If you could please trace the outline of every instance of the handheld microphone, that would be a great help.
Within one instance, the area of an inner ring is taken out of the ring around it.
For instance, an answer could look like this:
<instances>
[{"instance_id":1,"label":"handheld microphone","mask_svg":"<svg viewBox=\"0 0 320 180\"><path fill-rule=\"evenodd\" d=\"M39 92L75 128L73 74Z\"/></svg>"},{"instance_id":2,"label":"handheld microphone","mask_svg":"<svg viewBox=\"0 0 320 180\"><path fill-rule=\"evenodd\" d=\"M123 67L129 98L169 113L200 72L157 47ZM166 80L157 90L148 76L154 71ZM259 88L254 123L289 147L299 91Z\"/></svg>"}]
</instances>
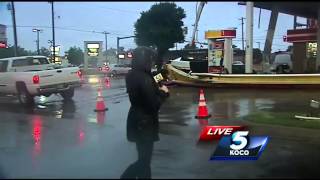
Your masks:
<instances>
[{"instance_id":1,"label":"handheld microphone","mask_svg":"<svg viewBox=\"0 0 320 180\"><path fill-rule=\"evenodd\" d=\"M156 82L159 83L163 80L164 80L164 79L161 73L157 74L154 76L153 77Z\"/></svg>"},{"instance_id":2,"label":"handheld microphone","mask_svg":"<svg viewBox=\"0 0 320 180\"><path fill-rule=\"evenodd\" d=\"M160 87L162 86L162 82L165 81L167 81L168 77L167 79L167 74L168 74L166 70L165 69L161 69L159 73L159 71L152 72L154 80L157 82Z\"/></svg>"}]
</instances>

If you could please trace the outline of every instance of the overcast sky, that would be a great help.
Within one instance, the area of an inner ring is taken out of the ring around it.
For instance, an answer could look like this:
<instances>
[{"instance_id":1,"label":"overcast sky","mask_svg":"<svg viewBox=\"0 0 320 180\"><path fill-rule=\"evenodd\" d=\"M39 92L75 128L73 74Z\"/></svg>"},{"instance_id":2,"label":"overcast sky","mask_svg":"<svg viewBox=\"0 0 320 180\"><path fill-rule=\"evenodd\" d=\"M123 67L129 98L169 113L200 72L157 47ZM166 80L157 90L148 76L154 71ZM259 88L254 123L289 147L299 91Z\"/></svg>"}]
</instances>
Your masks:
<instances>
[{"instance_id":1,"label":"overcast sky","mask_svg":"<svg viewBox=\"0 0 320 180\"><path fill-rule=\"evenodd\" d=\"M57 45L61 45L63 52L73 45L83 49L84 44L83 41L99 40L104 41L104 34L89 32L92 31L100 32L105 31L110 33L108 36L108 48L112 47L116 48L116 37L130 36L133 35L135 22L140 16L140 12L148 10L154 2L54 2L55 14L55 23L56 29L55 36ZM36 50L36 33L32 32L33 26L43 30L40 36L40 47L49 47L48 40L52 39L51 20L51 5L47 2L15 2L16 18L18 41L19 46L23 47L28 50ZM233 43L241 48L241 24L240 17L245 17L245 6L238 5L237 2L208 2L204 8L199 23L198 41L205 42L204 35L205 31L210 30L223 29L233 27L237 27L237 36ZM275 36L272 51L285 50L289 44L282 41L282 36L286 34L287 29L293 29L293 16L280 13L276 28ZM265 39L269 20L271 12L267 10L262 10L260 28L258 28L258 24L259 8L254 8L254 47L258 47L258 42L260 42L260 48L263 49ZM192 26L195 20L196 2L177 2L176 4L184 9L186 13L186 17L183 24L188 27L188 33L185 40L190 41L192 33ZM12 17L6 6L7 2L1 2L0 9L0 24L7 24L8 43L13 45ZM120 41L120 46L124 46L127 49L135 47L134 39L125 39ZM305 18L298 18L298 22L305 23ZM178 49L182 48L185 44L179 44Z\"/></svg>"}]
</instances>

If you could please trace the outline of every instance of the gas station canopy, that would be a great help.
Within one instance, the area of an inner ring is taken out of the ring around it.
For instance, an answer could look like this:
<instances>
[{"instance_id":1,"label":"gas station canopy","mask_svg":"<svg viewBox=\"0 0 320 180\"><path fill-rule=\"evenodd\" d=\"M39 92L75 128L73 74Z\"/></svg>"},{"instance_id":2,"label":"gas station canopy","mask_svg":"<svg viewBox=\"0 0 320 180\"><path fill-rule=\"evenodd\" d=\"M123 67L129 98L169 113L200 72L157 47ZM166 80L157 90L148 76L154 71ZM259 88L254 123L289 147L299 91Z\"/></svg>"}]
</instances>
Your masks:
<instances>
[{"instance_id":1,"label":"gas station canopy","mask_svg":"<svg viewBox=\"0 0 320 180\"><path fill-rule=\"evenodd\" d=\"M270 2L261 2L257 1L255 2L254 3L254 7L270 10L272 10L273 7L275 7L280 11L278 12L283 13L291 15L295 15L301 17L317 19L317 13L319 6L320 8L320 3L318 2L306 2L300 1L302 2L296 2L292 1L290 2L275 2L277 1ZM242 5L246 5L246 3L244 2L240 2L237 4Z\"/></svg>"},{"instance_id":2,"label":"gas station canopy","mask_svg":"<svg viewBox=\"0 0 320 180\"><path fill-rule=\"evenodd\" d=\"M236 30L209 30L211 31L206 31L205 34L205 38L208 39L213 38L211 39L224 38L235 38L236 36Z\"/></svg>"}]
</instances>

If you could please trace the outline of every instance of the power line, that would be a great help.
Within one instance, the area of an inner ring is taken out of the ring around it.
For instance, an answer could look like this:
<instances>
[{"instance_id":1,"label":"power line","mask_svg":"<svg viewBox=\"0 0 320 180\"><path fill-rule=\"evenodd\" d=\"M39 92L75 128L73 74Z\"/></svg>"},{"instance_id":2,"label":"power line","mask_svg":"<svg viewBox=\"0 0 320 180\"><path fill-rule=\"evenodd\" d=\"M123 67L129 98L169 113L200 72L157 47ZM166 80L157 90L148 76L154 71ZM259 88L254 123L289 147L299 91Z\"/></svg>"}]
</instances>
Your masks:
<instances>
[{"instance_id":1,"label":"power line","mask_svg":"<svg viewBox=\"0 0 320 180\"><path fill-rule=\"evenodd\" d=\"M120 9L113 8L101 6L92 6L95 7L102 9L106 9L119 12L124 13L122 12L127 13L140 14L140 12L139 11L135 11Z\"/></svg>"},{"instance_id":2,"label":"power line","mask_svg":"<svg viewBox=\"0 0 320 180\"><path fill-rule=\"evenodd\" d=\"M104 31L100 31L102 32L98 31L82 30L73 28L61 27L55 27L55 29L68 30L82 32L93 33L100 34L104 34ZM25 25L21 25L16 27L26 27L31 28L29 27L34 28L50 28L50 29L53 27L49 26L35 26ZM110 35L117 36L130 36L126 34L115 33L110 33ZM5 25L8 27L12 27L12 25Z\"/></svg>"}]
</instances>

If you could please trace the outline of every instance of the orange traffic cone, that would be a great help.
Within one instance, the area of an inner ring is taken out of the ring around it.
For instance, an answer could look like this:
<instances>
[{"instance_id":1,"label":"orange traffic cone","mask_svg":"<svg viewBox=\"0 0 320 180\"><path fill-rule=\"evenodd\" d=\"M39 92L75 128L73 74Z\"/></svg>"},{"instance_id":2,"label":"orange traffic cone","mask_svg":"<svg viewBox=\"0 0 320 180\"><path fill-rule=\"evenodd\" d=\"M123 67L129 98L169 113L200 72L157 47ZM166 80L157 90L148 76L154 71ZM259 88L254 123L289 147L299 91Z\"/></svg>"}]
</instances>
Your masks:
<instances>
[{"instance_id":1,"label":"orange traffic cone","mask_svg":"<svg viewBox=\"0 0 320 180\"><path fill-rule=\"evenodd\" d=\"M206 103L204 95L204 92L202 88L200 91L200 96L198 108L198 114L199 115L195 116L195 118L200 119L210 118L211 116L212 115L208 114L208 109L207 111Z\"/></svg>"},{"instance_id":2,"label":"orange traffic cone","mask_svg":"<svg viewBox=\"0 0 320 180\"><path fill-rule=\"evenodd\" d=\"M104 100L101 92L101 88L98 88L98 95L96 105L96 109L93 111L98 112L100 112L108 110L109 109L105 107Z\"/></svg>"}]
</instances>

